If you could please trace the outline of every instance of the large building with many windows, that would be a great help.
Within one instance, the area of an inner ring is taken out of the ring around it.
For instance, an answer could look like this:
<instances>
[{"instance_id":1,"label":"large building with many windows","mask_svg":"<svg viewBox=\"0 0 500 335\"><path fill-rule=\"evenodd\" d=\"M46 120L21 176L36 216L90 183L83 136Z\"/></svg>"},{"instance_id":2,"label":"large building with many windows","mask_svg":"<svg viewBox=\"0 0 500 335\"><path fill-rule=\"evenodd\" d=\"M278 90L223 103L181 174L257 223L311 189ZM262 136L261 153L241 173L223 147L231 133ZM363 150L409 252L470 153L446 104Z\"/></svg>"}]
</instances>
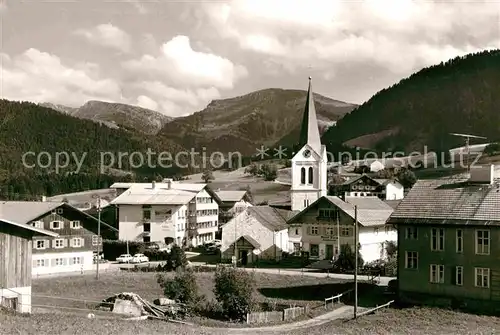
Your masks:
<instances>
[{"instance_id":1,"label":"large building with many windows","mask_svg":"<svg viewBox=\"0 0 500 335\"><path fill-rule=\"evenodd\" d=\"M416 183L388 220L388 224L396 225L398 229L398 290L401 299L412 302L453 306L465 306L471 309L495 309L500 307L500 264L498 260L500 253L500 182L494 178L493 166L471 168L470 179L421 180Z\"/></svg>"},{"instance_id":2,"label":"large building with many windows","mask_svg":"<svg viewBox=\"0 0 500 335\"><path fill-rule=\"evenodd\" d=\"M215 193L210 190L206 184L200 184L178 183L168 179L161 183L115 183L110 187L117 189L119 196L110 203L118 208L119 240L150 242L172 242L182 246L198 246L215 239L218 228L219 202Z\"/></svg>"}]
</instances>

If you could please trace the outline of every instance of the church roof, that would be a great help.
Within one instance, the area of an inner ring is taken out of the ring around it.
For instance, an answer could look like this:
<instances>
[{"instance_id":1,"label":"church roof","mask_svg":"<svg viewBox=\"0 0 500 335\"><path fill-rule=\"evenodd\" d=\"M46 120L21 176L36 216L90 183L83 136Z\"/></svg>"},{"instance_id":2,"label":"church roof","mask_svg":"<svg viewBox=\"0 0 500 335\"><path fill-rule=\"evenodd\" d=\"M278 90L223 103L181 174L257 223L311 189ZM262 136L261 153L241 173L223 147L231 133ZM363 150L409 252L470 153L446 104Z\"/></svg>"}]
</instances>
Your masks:
<instances>
[{"instance_id":1,"label":"church roof","mask_svg":"<svg viewBox=\"0 0 500 335\"><path fill-rule=\"evenodd\" d=\"M315 107L313 92L312 88L311 77L309 77L309 84L306 101L299 141L299 146L302 147L307 143L317 154L321 154L321 143L319 130Z\"/></svg>"}]
</instances>

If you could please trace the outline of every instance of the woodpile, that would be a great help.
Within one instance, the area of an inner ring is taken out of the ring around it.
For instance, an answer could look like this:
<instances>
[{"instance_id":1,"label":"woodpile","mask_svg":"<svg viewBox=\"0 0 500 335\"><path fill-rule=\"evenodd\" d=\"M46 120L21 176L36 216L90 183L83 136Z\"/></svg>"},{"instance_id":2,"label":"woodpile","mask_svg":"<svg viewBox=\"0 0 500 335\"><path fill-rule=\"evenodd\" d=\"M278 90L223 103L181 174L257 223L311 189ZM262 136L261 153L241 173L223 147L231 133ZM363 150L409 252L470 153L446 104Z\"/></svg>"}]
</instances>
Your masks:
<instances>
[{"instance_id":1,"label":"woodpile","mask_svg":"<svg viewBox=\"0 0 500 335\"><path fill-rule=\"evenodd\" d=\"M169 299L161 298L154 301L159 304L155 305L143 299L137 294L129 292L123 292L103 300L103 301L98 307L99 310L106 310L117 314L121 314L130 316L134 319L138 320L145 316L149 318L166 320L167 321L175 321L170 318L181 318L185 316L186 312L186 306ZM160 304L164 306L157 306Z\"/></svg>"}]
</instances>

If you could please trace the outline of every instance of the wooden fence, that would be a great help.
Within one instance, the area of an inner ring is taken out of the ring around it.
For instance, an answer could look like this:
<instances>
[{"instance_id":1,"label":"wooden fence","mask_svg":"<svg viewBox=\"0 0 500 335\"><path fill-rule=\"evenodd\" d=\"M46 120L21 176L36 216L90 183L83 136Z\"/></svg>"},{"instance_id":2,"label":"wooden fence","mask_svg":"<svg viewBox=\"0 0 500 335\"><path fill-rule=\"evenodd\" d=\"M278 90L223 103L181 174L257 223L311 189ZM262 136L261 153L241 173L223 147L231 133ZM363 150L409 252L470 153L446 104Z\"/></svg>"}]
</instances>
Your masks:
<instances>
[{"instance_id":1,"label":"wooden fence","mask_svg":"<svg viewBox=\"0 0 500 335\"><path fill-rule=\"evenodd\" d=\"M324 299L324 306L326 310L327 309L328 303L330 300L333 306L335 302L335 299L337 299L337 302L340 303L340 298L344 296L351 293L355 289L351 289L344 292L334 296L327 298Z\"/></svg>"},{"instance_id":2,"label":"wooden fence","mask_svg":"<svg viewBox=\"0 0 500 335\"><path fill-rule=\"evenodd\" d=\"M292 320L307 313L307 307L292 307L286 309L282 311L258 312L251 313L247 313L247 319L246 317L247 324L264 323L284 321Z\"/></svg>"},{"instance_id":3,"label":"wooden fence","mask_svg":"<svg viewBox=\"0 0 500 335\"><path fill-rule=\"evenodd\" d=\"M370 314L380 309L385 307L389 307L393 302L394 304L394 300L391 300L385 304L378 306L374 308L370 309L367 310L357 314L356 317L360 317L365 315Z\"/></svg>"}]
</instances>

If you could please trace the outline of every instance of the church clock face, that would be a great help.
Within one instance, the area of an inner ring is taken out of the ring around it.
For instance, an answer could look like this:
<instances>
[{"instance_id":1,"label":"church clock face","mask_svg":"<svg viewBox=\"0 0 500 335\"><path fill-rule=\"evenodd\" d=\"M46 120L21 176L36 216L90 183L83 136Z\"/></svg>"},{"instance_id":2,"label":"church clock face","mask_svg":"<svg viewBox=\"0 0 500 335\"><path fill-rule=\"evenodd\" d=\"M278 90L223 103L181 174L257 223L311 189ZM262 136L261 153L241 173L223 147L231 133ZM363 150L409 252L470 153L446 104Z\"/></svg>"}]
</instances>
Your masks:
<instances>
[{"instance_id":1,"label":"church clock face","mask_svg":"<svg viewBox=\"0 0 500 335\"><path fill-rule=\"evenodd\" d=\"M311 155L311 151L307 149L303 151L303 155L305 158L309 158Z\"/></svg>"}]
</instances>

